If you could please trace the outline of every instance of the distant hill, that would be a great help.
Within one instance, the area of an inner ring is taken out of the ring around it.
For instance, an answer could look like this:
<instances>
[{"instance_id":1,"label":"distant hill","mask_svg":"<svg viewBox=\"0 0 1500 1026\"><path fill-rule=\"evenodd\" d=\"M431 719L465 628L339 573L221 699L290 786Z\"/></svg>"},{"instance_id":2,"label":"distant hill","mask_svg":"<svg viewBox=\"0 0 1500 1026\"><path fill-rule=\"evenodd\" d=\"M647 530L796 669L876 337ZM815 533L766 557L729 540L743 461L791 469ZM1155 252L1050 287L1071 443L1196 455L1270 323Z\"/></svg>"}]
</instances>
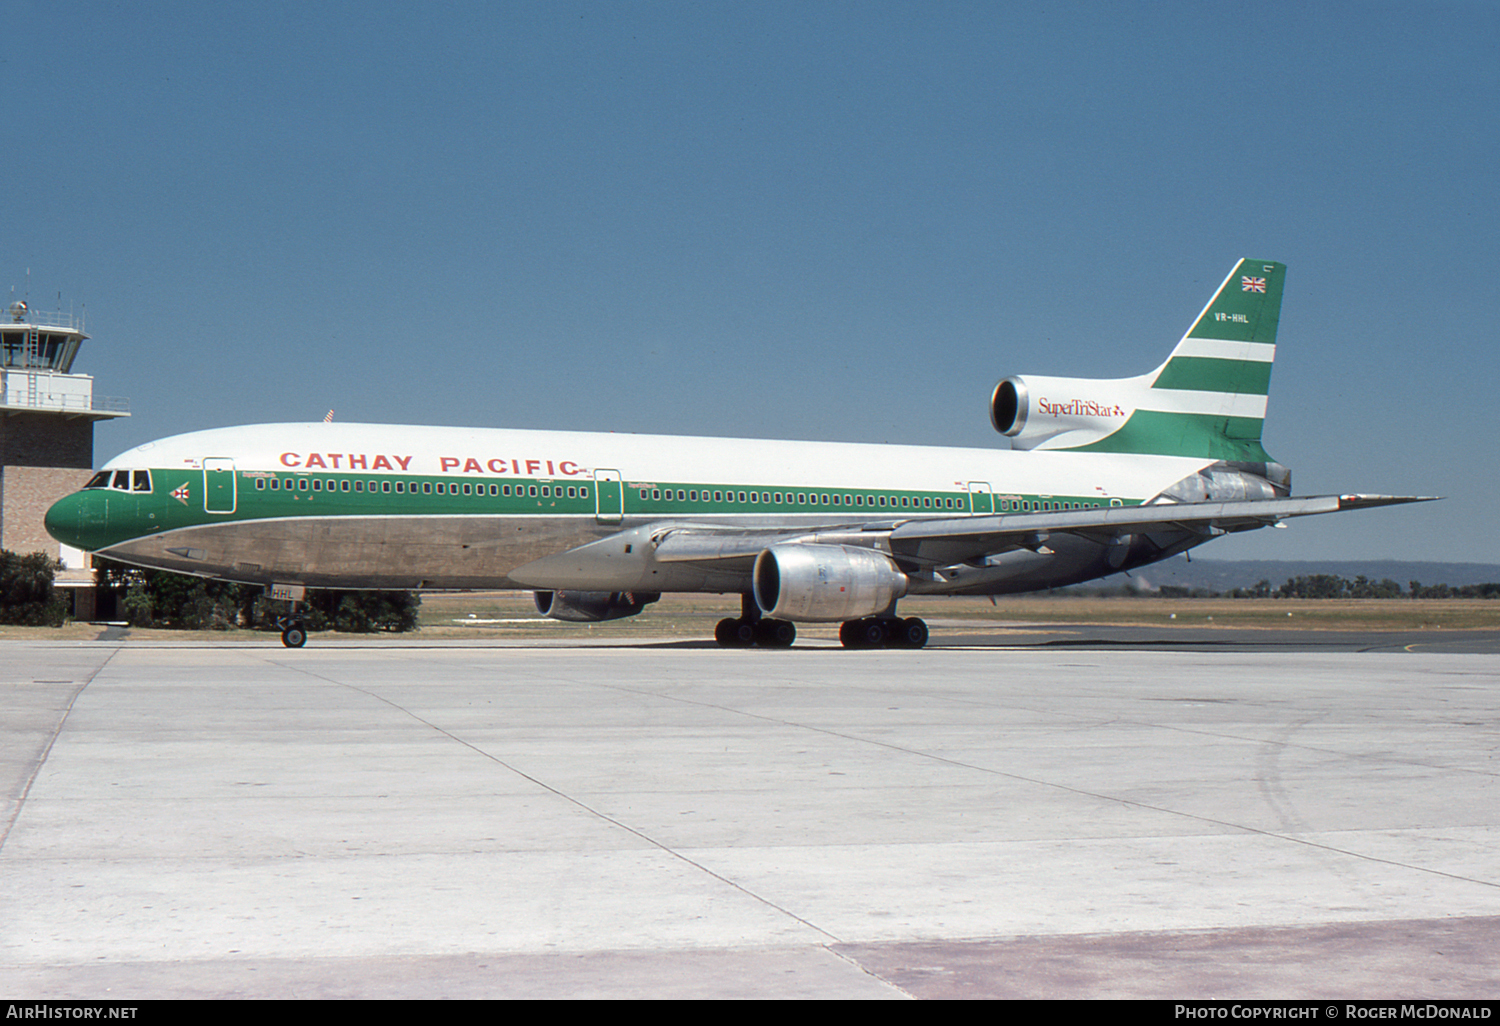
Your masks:
<instances>
[{"instance_id":1,"label":"distant hill","mask_svg":"<svg viewBox=\"0 0 1500 1026\"><path fill-rule=\"evenodd\" d=\"M1152 591L1165 585L1225 592L1237 587L1250 588L1261 580L1269 581L1273 589L1296 577L1320 574L1335 575L1352 581L1359 575L1376 582L1389 578L1406 590L1414 579L1424 585L1446 584L1455 587L1500 581L1500 564L1453 563L1385 560L1351 561L1227 561L1194 558L1191 563L1180 556L1131 573L1137 585L1148 584ZM1099 583L1120 584L1123 578L1117 575Z\"/></svg>"}]
</instances>

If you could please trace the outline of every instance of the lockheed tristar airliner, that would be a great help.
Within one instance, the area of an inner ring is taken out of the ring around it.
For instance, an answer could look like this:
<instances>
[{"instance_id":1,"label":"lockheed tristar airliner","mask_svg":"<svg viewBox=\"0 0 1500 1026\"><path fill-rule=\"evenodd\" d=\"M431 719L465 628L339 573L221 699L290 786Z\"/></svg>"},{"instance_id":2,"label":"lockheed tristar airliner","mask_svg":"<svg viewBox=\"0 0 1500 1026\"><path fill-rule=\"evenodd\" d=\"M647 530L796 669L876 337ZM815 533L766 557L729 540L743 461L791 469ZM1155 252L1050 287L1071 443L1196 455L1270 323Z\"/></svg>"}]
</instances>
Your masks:
<instances>
[{"instance_id":1,"label":"lockheed tristar airliner","mask_svg":"<svg viewBox=\"0 0 1500 1026\"><path fill-rule=\"evenodd\" d=\"M1241 260L1161 366L1146 375L1121 379L1015 376L1000 380L990 399L990 418L1009 450L341 423L274 424L192 432L138 446L106 464L83 488L50 508L45 526L58 541L135 566L260 585L291 603L282 641L295 648L307 637L295 607L308 589L529 589L541 614L561 620L600 621L634 615L668 591L741 594L742 615L720 621L715 636L722 645L790 646L797 622L840 622L843 645L921 647L929 635L921 619L897 617L897 601L908 595L996 595L1069 585L1155 563L1222 535L1277 524L1286 518L1421 500L1417 497L1350 495L1291 497L1290 474L1260 444L1286 268L1279 262Z\"/></svg>"}]
</instances>

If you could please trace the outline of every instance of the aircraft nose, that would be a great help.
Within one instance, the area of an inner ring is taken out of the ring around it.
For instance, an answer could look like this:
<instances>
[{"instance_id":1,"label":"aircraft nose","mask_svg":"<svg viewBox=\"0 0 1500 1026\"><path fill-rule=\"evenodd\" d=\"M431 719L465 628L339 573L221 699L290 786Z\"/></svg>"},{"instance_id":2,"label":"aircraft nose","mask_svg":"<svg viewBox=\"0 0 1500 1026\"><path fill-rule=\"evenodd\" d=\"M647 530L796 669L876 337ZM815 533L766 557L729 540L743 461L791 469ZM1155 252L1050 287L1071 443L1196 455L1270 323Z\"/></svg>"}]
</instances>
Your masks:
<instances>
[{"instance_id":1,"label":"aircraft nose","mask_svg":"<svg viewBox=\"0 0 1500 1026\"><path fill-rule=\"evenodd\" d=\"M103 497L85 492L77 492L61 498L49 508L44 517L44 525L49 535L63 544L88 551L92 551L102 547L101 531L107 526L107 507Z\"/></svg>"}]
</instances>

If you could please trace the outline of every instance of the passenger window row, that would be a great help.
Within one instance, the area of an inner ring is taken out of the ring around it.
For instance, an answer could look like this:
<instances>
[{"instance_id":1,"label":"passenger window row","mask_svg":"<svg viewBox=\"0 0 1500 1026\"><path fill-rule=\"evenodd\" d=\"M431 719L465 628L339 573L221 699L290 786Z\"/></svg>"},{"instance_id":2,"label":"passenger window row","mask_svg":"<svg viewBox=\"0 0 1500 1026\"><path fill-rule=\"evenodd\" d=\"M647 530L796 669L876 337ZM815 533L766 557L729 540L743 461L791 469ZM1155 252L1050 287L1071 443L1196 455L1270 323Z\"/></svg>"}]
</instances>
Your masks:
<instances>
[{"instance_id":1,"label":"passenger window row","mask_svg":"<svg viewBox=\"0 0 1500 1026\"><path fill-rule=\"evenodd\" d=\"M950 511L967 511L970 507L965 496L908 496L795 492L743 491L641 488L638 495L643 502L701 502L803 506L841 506L845 508L909 509L926 509ZM1026 509L1078 509L1099 504L1082 502L1041 503L1027 501ZM987 493L973 493L973 498L984 505L988 505ZM1003 500L1000 506L1007 511L1011 509L1011 500ZM1013 506L1017 510L1022 509L1022 500L1016 499Z\"/></svg>"},{"instance_id":2,"label":"passenger window row","mask_svg":"<svg viewBox=\"0 0 1500 1026\"><path fill-rule=\"evenodd\" d=\"M319 478L300 475L284 477L255 477L257 490L350 493L415 494L436 495L588 499L588 486L532 485L462 482L347 479ZM967 510L968 506L963 497L939 496L905 496L795 492L743 491L651 488L638 490L642 502L701 502L806 506L841 505L848 508ZM101 470L83 487L149 494L153 490L150 470ZM997 512L1033 512L1098 508L1102 503L1095 501L1026 500L1018 497L997 499Z\"/></svg>"},{"instance_id":3,"label":"passenger window row","mask_svg":"<svg viewBox=\"0 0 1500 1026\"><path fill-rule=\"evenodd\" d=\"M489 484L468 482L408 482L404 480L328 479L299 475L284 477L255 477L255 489L277 491L405 494L507 497L525 497L587 499L590 493L587 486Z\"/></svg>"}]
</instances>

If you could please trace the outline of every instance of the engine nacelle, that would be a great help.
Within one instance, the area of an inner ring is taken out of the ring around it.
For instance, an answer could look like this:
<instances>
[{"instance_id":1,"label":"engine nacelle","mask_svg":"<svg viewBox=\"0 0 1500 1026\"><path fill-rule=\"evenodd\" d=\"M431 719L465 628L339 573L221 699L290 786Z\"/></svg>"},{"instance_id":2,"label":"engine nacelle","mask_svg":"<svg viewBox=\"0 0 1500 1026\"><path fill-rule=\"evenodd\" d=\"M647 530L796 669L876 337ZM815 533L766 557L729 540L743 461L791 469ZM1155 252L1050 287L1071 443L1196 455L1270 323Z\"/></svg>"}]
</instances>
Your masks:
<instances>
[{"instance_id":1,"label":"engine nacelle","mask_svg":"<svg viewBox=\"0 0 1500 1026\"><path fill-rule=\"evenodd\" d=\"M779 545L762 551L756 560L753 573L754 598L763 615L772 618L806 622L829 622L850 620L883 612L907 591L908 579L885 554L866 548L826 545Z\"/></svg>"},{"instance_id":2,"label":"engine nacelle","mask_svg":"<svg viewBox=\"0 0 1500 1026\"><path fill-rule=\"evenodd\" d=\"M633 616L641 612L645 606L659 600L660 593L616 592L536 591L534 595L535 608L543 615L557 620L573 622L596 622Z\"/></svg>"},{"instance_id":3,"label":"engine nacelle","mask_svg":"<svg viewBox=\"0 0 1500 1026\"><path fill-rule=\"evenodd\" d=\"M1291 471L1276 462L1255 463L1225 462L1221 461L1175 483L1160 494L1160 499L1178 502L1201 502L1252 501L1288 497L1291 491Z\"/></svg>"},{"instance_id":4,"label":"engine nacelle","mask_svg":"<svg viewBox=\"0 0 1500 1026\"><path fill-rule=\"evenodd\" d=\"M1073 447L1088 444L1115 432L1124 425L1136 408L1142 389L1149 389L1152 375L1140 378L1093 379L1029 376L1010 376L998 382L990 402L990 419L996 430L1011 439L1012 448L1020 449Z\"/></svg>"}]
</instances>

